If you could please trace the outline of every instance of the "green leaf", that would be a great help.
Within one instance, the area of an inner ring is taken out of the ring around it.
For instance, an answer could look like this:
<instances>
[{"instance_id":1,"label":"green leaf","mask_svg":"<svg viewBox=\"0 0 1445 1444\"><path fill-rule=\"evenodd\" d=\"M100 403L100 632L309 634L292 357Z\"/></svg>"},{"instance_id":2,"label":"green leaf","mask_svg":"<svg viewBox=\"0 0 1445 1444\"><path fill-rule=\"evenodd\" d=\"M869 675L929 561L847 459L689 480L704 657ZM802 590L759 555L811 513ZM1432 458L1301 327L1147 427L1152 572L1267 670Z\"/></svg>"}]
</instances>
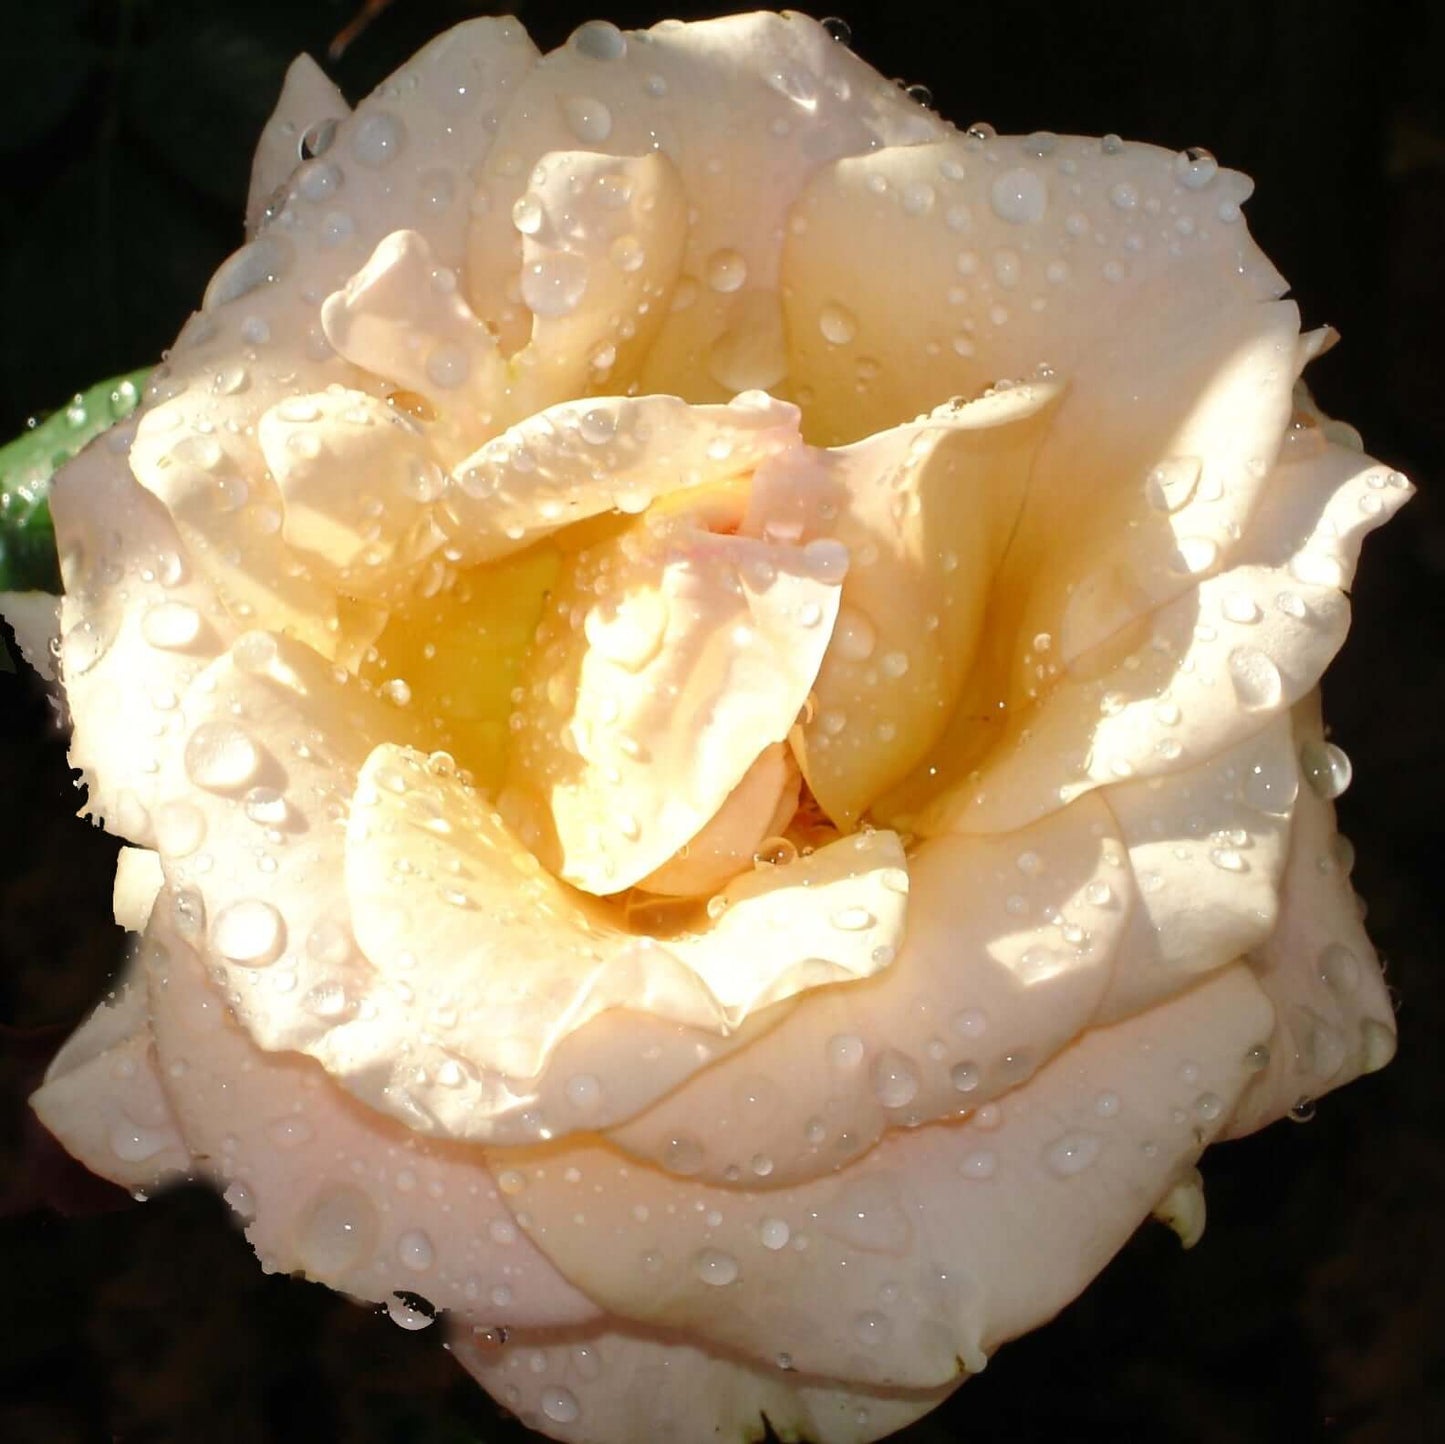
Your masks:
<instances>
[{"instance_id":1,"label":"green leaf","mask_svg":"<svg viewBox=\"0 0 1445 1444\"><path fill-rule=\"evenodd\" d=\"M42 420L33 421L23 434L0 450L0 591L39 590L57 593L61 590L54 534L48 503L50 481L56 470L115 423L130 415L139 403L149 368L105 381L75 395L67 406Z\"/></svg>"}]
</instances>

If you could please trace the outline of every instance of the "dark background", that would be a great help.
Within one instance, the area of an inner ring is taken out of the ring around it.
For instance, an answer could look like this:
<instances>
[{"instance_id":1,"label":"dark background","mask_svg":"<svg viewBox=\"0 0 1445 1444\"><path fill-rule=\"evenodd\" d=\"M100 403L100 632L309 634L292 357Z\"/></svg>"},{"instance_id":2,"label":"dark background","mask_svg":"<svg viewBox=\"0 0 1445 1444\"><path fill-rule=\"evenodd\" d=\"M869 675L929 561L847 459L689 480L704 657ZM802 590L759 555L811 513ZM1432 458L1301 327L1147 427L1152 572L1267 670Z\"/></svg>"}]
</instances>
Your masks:
<instances>
[{"instance_id":1,"label":"dark background","mask_svg":"<svg viewBox=\"0 0 1445 1444\"><path fill-rule=\"evenodd\" d=\"M927 84L951 120L1206 146L1259 181L1248 222L1292 284L1308 325L1334 323L1345 342L1309 373L1324 406L1360 426L1373 453L1413 475L1422 493L1367 549L1352 637L1326 682L1327 712L1356 769L1340 814L1360 853L1355 875L1400 1008L1401 1055L1387 1071L1323 1101L1314 1120L1212 1151L1204 1161L1211 1225L1191 1256L1160 1226L1146 1226L1099 1282L1056 1323L1008 1347L945 1408L901 1437L912 1444L952 1441L1410 1441L1445 1437L1445 1293L1441 939L1442 572L1445 568L1445 366L1445 6L1300 0L962 5L944 15L902 0L885 8L844 7L856 50L886 74ZM449 1364L435 1329L412 1335L313 1286L262 1276L218 1199L186 1189L141 1206L62 1164L19 1103L50 1052L103 988L121 953L108 905L113 842L77 820L62 746L43 696L25 677L0 673L0 1439L20 1444L84 1441L515 1441L524 1436ZM321 54L359 0L42 0L0 20L0 438L83 384L152 360L171 339L218 261L237 244L251 147L294 52ZM396 0L332 70L354 100L434 32L482 8L455 0ZM727 8L523 3L515 8L545 49L594 12L628 26Z\"/></svg>"}]
</instances>

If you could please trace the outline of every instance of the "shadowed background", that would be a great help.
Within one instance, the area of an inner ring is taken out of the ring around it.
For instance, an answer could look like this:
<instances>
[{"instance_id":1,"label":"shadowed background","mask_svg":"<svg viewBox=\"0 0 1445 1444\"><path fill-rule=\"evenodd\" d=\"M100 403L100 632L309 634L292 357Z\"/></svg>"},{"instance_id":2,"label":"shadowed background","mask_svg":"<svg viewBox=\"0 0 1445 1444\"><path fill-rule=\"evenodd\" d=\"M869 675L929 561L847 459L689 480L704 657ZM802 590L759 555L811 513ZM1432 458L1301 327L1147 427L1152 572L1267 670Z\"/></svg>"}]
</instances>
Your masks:
<instances>
[{"instance_id":1,"label":"shadowed background","mask_svg":"<svg viewBox=\"0 0 1445 1444\"><path fill-rule=\"evenodd\" d=\"M1445 595L1445 372L1438 351L1445 328L1445 6L1313 0L959 6L944 16L904 0L886 7L840 6L858 52L886 74L927 85L950 120L1205 146L1258 181L1249 226L1292 284L1307 326L1334 323L1345 342L1309 372L1321 404L1361 428L1371 452L1415 477L1422 491L1401 518L1367 543L1350 642L1326 680L1326 714L1356 767L1340 820L1359 850L1355 875L1400 1008L1401 1055L1387 1071L1322 1101L1315 1120L1211 1151L1204 1161L1210 1228L1190 1256L1163 1227L1146 1226L1096 1285L1055 1323L1004 1350L943 1409L898 1437L908 1443L1059 1440L1263 1441L1319 1439L1381 1444L1445 1437L1445 1264L1436 1216L1445 1182L1440 1034L1445 1002L1436 967L1442 934L1440 721L1445 653L1437 612ZM122 954L108 904L115 842L72 817L77 802L47 701L26 676L0 672L0 1287L0 1438L18 1444L316 1441L498 1444L529 1438L449 1363L435 1329L412 1334L315 1286L263 1276L221 1202L202 1189L180 1190L142 1206L66 1164L30 1121L22 1100L50 1053L104 989ZM157 357L239 237L251 149L294 52L322 55L358 0L46 0L0 22L0 438L83 385ZM395 0L331 70L356 100L433 33L485 8L455 0ZM513 7L545 50L594 13L628 26L718 13L727 6L522 3Z\"/></svg>"}]
</instances>

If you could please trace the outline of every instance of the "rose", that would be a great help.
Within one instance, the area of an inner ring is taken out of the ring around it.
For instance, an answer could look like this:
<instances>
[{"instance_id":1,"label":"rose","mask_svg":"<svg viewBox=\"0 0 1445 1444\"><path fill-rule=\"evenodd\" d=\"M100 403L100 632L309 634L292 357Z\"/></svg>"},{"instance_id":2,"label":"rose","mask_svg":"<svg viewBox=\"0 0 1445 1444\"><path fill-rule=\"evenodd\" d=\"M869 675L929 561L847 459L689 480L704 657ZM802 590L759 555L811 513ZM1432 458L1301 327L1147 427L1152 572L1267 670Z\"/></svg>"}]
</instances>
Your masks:
<instances>
[{"instance_id":1,"label":"rose","mask_svg":"<svg viewBox=\"0 0 1445 1444\"><path fill-rule=\"evenodd\" d=\"M66 562L64 677L95 810L134 842L117 891L148 939L129 991L78 1034L37 1101L44 1117L93 1167L136 1186L182 1170L217 1176L270 1267L299 1267L416 1323L415 1294L476 1323L458 1348L502 1398L553 1433L638 1438L684 1408L700 1432L758 1415L825 1437L874 1437L925 1408L989 1347L1059 1308L1156 1202L1188 1238L1202 1220L1191 1165L1207 1138L1247 1128L1387 1057L1394 1034L1346 886L1318 871L1343 762L1321 740L1310 689L1344 631L1344 587L1358 536L1405 495L1289 392L1308 339L1236 218L1244 184L1201 157L1032 136L1025 144L951 134L804 22L759 18L630 37L590 26L544 67L489 21L453 32L328 139L324 123L253 246L224 267L132 433L88 453L59 484L55 513ZM300 65L260 153L255 220L294 157L297 134L342 108ZM441 759L439 744L499 798L501 818ZM812 449L787 403L731 393L754 386L800 401ZM800 768L820 806L788 819ZM670 1387L637 1392L664 1359Z\"/></svg>"}]
</instances>

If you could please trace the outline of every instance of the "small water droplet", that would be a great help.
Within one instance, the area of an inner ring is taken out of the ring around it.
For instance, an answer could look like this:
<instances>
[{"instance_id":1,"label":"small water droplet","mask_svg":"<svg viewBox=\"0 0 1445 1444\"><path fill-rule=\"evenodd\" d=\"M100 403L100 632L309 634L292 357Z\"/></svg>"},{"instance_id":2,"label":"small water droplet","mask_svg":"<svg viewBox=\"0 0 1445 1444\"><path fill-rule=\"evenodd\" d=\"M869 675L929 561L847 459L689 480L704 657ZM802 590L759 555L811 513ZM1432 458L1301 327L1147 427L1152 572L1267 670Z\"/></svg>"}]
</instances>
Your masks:
<instances>
[{"instance_id":1,"label":"small water droplet","mask_svg":"<svg viewBox=\"0 0 1445 1444\"><path fill-rule=\"evenodd\" d=\"M1283 697L1283 681L1278 668L1270 657L1258 649L1250 647L1237 647L1230 652L1227 662L1230 678L1240 704L1248 710L1266 710L1279 706Z\"/></svg>"},{"instance_id":2,"label":"small water droplet","mask_svg":"<svg viewBox=\"0 0 1445 1444\"><path fill-rule=\"evenodd\" d=\"M734 249L724 248L714 252L708 257L705 268L706 280L711 289L719 293L734 293L743 286L747 277L747 265L743 256Z\"/></svg>"},{"instance_id":3,"label":"small water droplet","mask_svg":"<svg viewBox=\"0 0 1445 1444\"><path fill-rule=\"evenodd\" d=\"M434 1261L434 1247L428 1234L421 1230L409 1230L402 1233L397 1240L397 1256L400 1263L409 1270L421 1272L430 1268Z\"/></svg>"},{"instance_id":4,"label":"small water droplet","mask_svg":"<svg viewBox=\"0 0 1445 1444\"><path fill-rule=\"evenodd\" d=\"M367 1195L351 1184L325 1188L311 1203L301 1219L297 1236L298 1254L307 1273L323 1281L331 1281L355 1268L372 1248L378 1213Z\"/></svg>"},{"instance_id":5,"label":"small water droplet","mask_svg":"<svg viewBox=\"0 0 1445 1444\"><path fill-rule=\"evenodd\" d=\"M1085 1132L1071 1132L1048 1145L1045 1151L1045 1160L1053 1172L1060 1176L1071 1176L1081 1173L1093 1164L1100 1154L1104 1140L1098 1135Z\"/></svg>"},{"instance_id":6,"label":"small water droplet","mask_svg":"<svg viewBox=\"0 0 1445 1444\"><path fill-rule=\"evenodd\" d=\"M568 41L569 46L579 54L593 60L608 61L620 59L627 51L627 39L621 30L613 23L603 20L592 20L580 25L572 33Z\"/></svg>"},{"instance_id":7,"label":"small water droplet","mask_svg":"<svg viewBox=\"0 0 1445 1444\"><path fill-rule=\"evenodd\" d=\"M875 1059L871 1073L874 1093L885 1108L894 1109L905 1106L917 1095L919 1084L918 1075L910 1059L892 1049L883 1052Z\"/></svg>"},{"instance_id":8,"label":"small water droplet","mask_svg":"<svg viewBox=\"0 0 1445 1444\"><path fill-rule=\"evenodd\" d=\"M1047 188L1041 177L1030 167L1014 167L995 177L990 194L992 208L1001 219L1013 224L1031 224L1042 220L1047 207Z\"/></svg>"},{"instance_id":9,"label":"small water droplet","mask_svg":"<svg viewBox=\"0 0 1445 1444\"><path fill-rule=\"evenodd\" d=\"M739 1276L739 1262L730 1254L714 1248L706 1248L696 1254L693 1261L694 1272L701 1281L714 1287L724 1287L734 1282Z\"/></svg>"},{"instance_id":10,"label":"small water droplet","mask_svg":"<svg viewBox=\"0 0 1445 1444\"><path fill-rule=\"evenodd\" d=\"M371 168L384 167L399 154L405 141L405 127L397 116L387 111L373 110L360 118L351 135L352 153L361 164Z\"/></svg>"}]
</instances>

